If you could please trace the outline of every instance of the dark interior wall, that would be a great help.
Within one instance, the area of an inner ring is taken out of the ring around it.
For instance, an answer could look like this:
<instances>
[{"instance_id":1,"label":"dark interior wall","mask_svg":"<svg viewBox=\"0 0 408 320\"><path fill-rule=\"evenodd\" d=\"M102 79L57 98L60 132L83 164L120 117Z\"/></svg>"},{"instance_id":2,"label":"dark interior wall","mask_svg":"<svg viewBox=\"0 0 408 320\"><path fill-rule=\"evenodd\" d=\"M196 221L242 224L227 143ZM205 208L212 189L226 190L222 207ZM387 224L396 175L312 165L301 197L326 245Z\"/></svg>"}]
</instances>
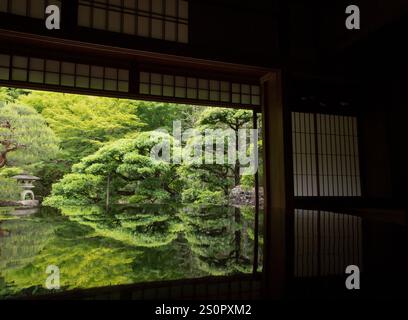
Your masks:
<instances>
[{"instance_id":1,"label":"dark interior wall","mask_svg":"<svg viewBox=\"0 0 408 320\"><path fill-rule=\"evenodd\" d=\"M384 97L372 97L374 90L366 96L366 105L372 110L366 110L361 113L360 120L360 129L361 157L363 165L361 169L364 184L365 196L369 199L392 199L391 162L390 156L389 135L387 128L387 113L383 108L387 104Z\"/></svg>"},{"instance_id":2,"label":"dark interior wall","mask_svg":"<svg viewBox=\"0 0 408 320\"><path fill-rule=\"evenodd\" d=\"M384 26L391 24L396 20L400 19L403 15L408 13L408 6L406 0L357 0L351 1L347 0L323 1L314 1L317 5L316 10L318 13L319 24L325 27L319 29L318 33L319 41L323 46L332 50L338 50L362 39L366 36L380 30ZM360 19L361 29L350 31L345 28L345 21L346 17L345 8L350 5L357 5L360 10Z\"/></svg>"},{"instance_id":3,"label":"dark interior wall","mask_svg":"<svg viewBox=\"0 0 408 320\"><path fill-rule=\"evenodd\" d=\"M300 72L314 73L316 67L316 63L318 59L317 44L317 33L319 26L315 14L316 14L314 6L302 1L280 1L280 26L279 30L280 36L280 48L282 65L287 72L292 73L302 73Z\"/></svg>"},{"instance_id":4,"label":"dark interior wall","mask_svg":"<svg viewBox=\"0 0 408 320\"><path fill-rule=\"evenodd\" d=\"M408 190L406 182L408 177L407 170L407 136L406 131L408 95L405 84L405 80L408 69L408 50L402 40L408 33L408 16L403 16L362 38L344 51L345 70L348 75L356 79L361 85L362 90L360 94L362 101L361 107L363 118L362 141L364 145L364 167L367 195L372 198L384 198L389 199L392 206L406 207L406 197Z\"/></svg>"},{"instance_id":5,"label":"dark interior wall","mask_svg":"<svg viewBox=\"0 0 408 320\"><path fill-rule=\"evenodd\" d=\"M288 108L302 106L301 97L314 97L316 104L323 102L329 106L341 101L351 102L353 111L358 113L360 121L360 139L364 196L368 199L367 205L375 206L383 202L397 206L404 206L407 190L407 152L408 140L406 130L408 95L404 85L407 66L408 51L402 41L408 33L407 16L408 3L403 1L353 1L361 8L361 31L350 31L345 28L345 7L351 3L347 1L326 2L322 1L305 2L299 1L282 2L286 18L282 21L286 35L280 45L285 73L285 94Z\"/></svg>"},{"instance_id":6,"label":"dark interior wall","mask_svg":"<svg viewBox=\"0 0 408 320\"><path fill-rule=\"evenodd\" d=\"M389 134L389 140L391 159L393 193L398 201L406 207L407 207L408 184L408 137L407 130L408 108L408 95L405 78L400 77L402 78L395 78L391 80L391 85L386 92L388 95L388 101L387 105L389 109L388 123L387 123Z\"/></svg>"},{"instance_id":7,"label":"dark interior wall","mask_svg":"<svg viewBox=\"0 0 408 320\"><path fill-rule=\"evenodd\" d=\"M45 28L44 21L14 15L0 14L0 28L9 29L54 37L134 49L212 60L262 66L276 66L279 62L278 25L278 11L277 0L264 1L200 0L189 0L189 43L185 44L140 37L117 33L85 28L76 27L77 0L63 0L61 30L54 30L50 31Z\"/></svg>"},{"instance_id":8,"label":"dark interior wall","mask_svg":"<svg viewBox=\"0 0 408 320\"><path fill-rule=\"evenodd\" d=\"M389 69L380 70L365 71L372 79L365 79L362 119L362 139L363 147L365 187L369 198L389 199L392 206L406 206L406 197L408 193L408 187L406 182L408 178L407 166L408 160L407 152L408 144L407 126L408 112L408 95L404 83L403 71L406 67L405 62L397 59L391 63L392 56L390 56L387 63ZM396 62L400 65L400 70L395 69L391 66Z\"/></svg>"},{"instance_id":9,"label":"dark interior wall","mask_svg":"<svg viewBox=\"0 0 408 320\"><path fill-rule=\"evenodd\" d=\"M338 108L340 102L350 103L351 108L343 111L357 113L360 120L361 155L364 195L373 206L385 199L392 203L400 203L407 192L405 167L406 159L402 154L402 145L406 144L404 136L404 122L406 118L406 102L405 93L401 86L402 78L395 77L394 72L406 61L400 46L394 49L392 45L404 37L404 29L394 23L401 20L407 6L404 1L397 0L393 4L381 0L368 2L363 0L352 3L360 6L362 17L362 31L350 31L345 28L345 8L351 3L347 1L315 1L309 2L292 0L294 1L279 1L278 5L270 8L269 19L277 19L267 25L268 16L257 9L242 5L234 9L234 13L226 21L221 13L230 5L224 1L225 8L217 10L215 1L200 2L192 12L192 31L197 22L196 32L197 42L192 38L192 42L197 48L211 46L222 56L228 57L250 64L256 64L268 57L270 65L277 65L283 69L285 108L315 108L330 112ZM237 22L253 15L263 18L251 27ZM271 28L274 23L279 34L276 38L270 33L261 33L260 38L256 37L257 30ZM243 46L239 52L234 52L237 43L244 43L251 38L252 46ZM206 25L205 18L215 11L219 12L213 16L211 27ZM274 52L275 44L279 49L279 55ZM224 25L222 32L217 31L220 25ZM213 44L211 38L215 34L216 40ZM394 66L391 70L389 66L391 61ZM305 104L304 98L310 99ZM279 18L274 16L277 11ZM321 108L320 103L326 106Z\"/></svg>"},{"instance_id":10,"label":"dark interior wall","mask_svg":"<svg viewBox=\"0 0 408 320\"><path fill-rule=\"evenodd\" d=\"M191 49L194 55L209 59L241 63L250 65L277 66L280 60L279 55L279 45L278 30L279 26L277 1L274 0L265 2L260 1L202 0L192 0L190 3L190 29L191 33L190 42Z\"/></svg>"},{"instance_id":11,"label":"dark interior wall","mask_svg":"<svg viewBox=\"0 0 408 320\"><path fill-rule=\"evenodd\" d=\"M331 1L272 0L268 1L200 0L190 0L190 43L186 45L92 30L77 29L74 22L76 0L64 1L63 30L58 32L45 30L43 21L29 21L22 17L0 15L0 27L50 36L156 52L160 52L205 59L282 68L283 72L285 107L298 107L301 97L315 97L318 102L337 103L343 101L350 102L361 115L361 125L363 172L368 198L404 199L407 192L406 158L402 155L406 144L405 124L407 100L403 72L396 78L394 70L400 70L408 55L402 40L408 35L406 24L400 22L408 8L407 0L357 0L352 3L361 6L362 31L350 31L345 28L345 7L351 3L345 0Z\"/></svg>"}]
</instances>

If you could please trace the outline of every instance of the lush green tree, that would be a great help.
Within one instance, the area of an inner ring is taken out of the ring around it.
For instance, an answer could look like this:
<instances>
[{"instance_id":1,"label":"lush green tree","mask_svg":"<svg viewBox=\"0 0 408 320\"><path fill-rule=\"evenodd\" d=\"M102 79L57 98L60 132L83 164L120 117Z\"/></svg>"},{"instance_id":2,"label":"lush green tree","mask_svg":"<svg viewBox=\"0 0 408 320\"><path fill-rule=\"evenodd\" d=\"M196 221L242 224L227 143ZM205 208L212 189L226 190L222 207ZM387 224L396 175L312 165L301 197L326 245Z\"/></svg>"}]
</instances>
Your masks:
<instances>
[{"instance_id":1,"label":"lush green tree","mask_svg":"<svg viewBox=\"0 0 408 320\"><path fill-rule=\"evenodd\" d=\"M221 108L206 108L196 116L195 122L193 125L200 133L204 139L200 138L195 141L195 136L189 139L188 143L209 146L209 152L205 147L198 162L183 165L180 169L181 175L185 181L182 195L185 202L199 203L203 204L211 198L214 200L206 203L219 204L226 204L230 190L235 186L241 183L241 176L239 160L238 156L240 151L237 144L233 148L237 156L235 162L231 163L228 158L230 145L233 141L238 142L239 133L238 129L251 128L252 120L252 111ZM224 155L224 163L215 162L216 156L212 150L216 150L220 141L216 141L220 138L219 134L224 134L222 144ZM246 185L253 184L253 179L248 176L244 175L242 180ZM207 163L208 152L212 153L209 158L215 159L212 163ZM233 132L231 137L227 130ZM212 135L206 135L212 131Z\"/></svg>"},{"instance_id":2,"label":"lush green tree","mask_svg":"<svg viewBox=\"0 0 408 320\"><path fill-rule=\"evenodd\" d=\"M197 205L205 205L209 203L213 205L222 205L226 203L225 194L221 191L213 191L206 189L200 189L198 185L191 184L187 189L183 190L182 195L182 199L183 203L191 203Z\"/></svg>"},{"instance_id":3,"label":"lush green tree","mask_svg":"<svg viewBox=\"0 0 408 320\"><path fill-rule=\"evenodd\" d=\"M164 129L169 132L173 132L173 121L180 121L184 128L189 128L193 126L196 121L195 116L199 114L200 107L188 105L156 102L139 101L135 102L137 111L136 112L137 116L147 125L142 129L149 131L160 129Z\"/></svg>"},{"instance_id":4,"label":"lush green tree","mask_svg":"<svg viewBox=\"0 0 408 320\"><path fill-rule=\"evenodd\" d=\"M22 89L4 87L0 87L0 105L4 105L8 103L14 103L20 96L29 94L31 92L30 91Z\"/></svg>"},{"instance_id":5,"label":"lush green tree","mask_svg":"<svg viewBox=\"0 0 408 320\"><path fill-rule=\"evenodd\" d=\"M263 150L263 141L259 139L258 144L258 156L259 154L258 161L258 183L261 188L263 184L263 156L262 158ZM250 190L254 188L255 186L255 175L243 175L241 179L241 186L246 190ZM249 147L252 149L253 147L254 146Z\"/></svg>"},{"instance_id":6,"label":"lush green tree","mask_svg":"<svg viewBox=\"0 0 408 320\"><path fill-rule=\"evenodd\" d=\"M200 204L225 205L228 197L229 191L233 186L230 173L227 165L207 164L193 164L189 165L184 165L179 167L178 170L183 186L181 194L183 203L187 203Z\"/></svg>"},{"instance_id":7,"label":"lush green tree","mask_svg":"<svg viewBox=\"0 0 408 320\"><path fill-rule=\"evenodd\" d=\"M110 204L112 199L117 202L130 202L134 203L143 202L158 203L156 202L176 201L179 196L181 185L176 166L170 163L152 158L150 153L153 147L163 139L171 142L171 137L165 133L155 132L143 132L138 134L133 138L121 139L106 145L93 154L84 158L77 164L73 166L73 173L66 176L59 182L54 185L51 196L46 200L45 204L54 205L71 204L76 201L83 203L96 203L104 199ZM92 194L86 193L87 189L91 190Z\"/></svg>"},{"instance_id":8,"label":"lush green tree","mask_svg":"<svg viewBox=\"0 0 408 320\"><path fill-rule=\"evenodd\" d=\"M24 95L16 96L18 103L35 108L45 119L60 141L61 152L58 158L36 166L31 171L43 179L37 183L36 195L40 198L50 194L53 183L61 179L66 173L70 172L72 165L78 162L84 157L95 152L106 143L117 140L128 134L139 130L143 125L136 114L136 102L128 100L77 95L36 91L29 91Z\"/></svg>"},{"instance_id":9,"label":"lush green tree","mask_svg":"<svg viewBox=\"0 0 408 320\"><path fill-rule=\"evenodd\" d=\"M224 108L206 108L204 112L200 115L197 122L201 125L210 128L214 128L227 127L237 131L242 128L251 123L253 116L253 112L249 110L240 109Z\"/></svg>"},{"instance_id":10,"label":"lush green tree","mask_svg":"<svg viewBox=\"0 0 408 320\"><path fill-rule=\"evenodd\" d=\"M53 184L52 192L51 196L45 199L43 203L45 205L59 206L62 205L84 205L98 203L104 199L104 194L103 192L105 183L103 178L104 177L90 174L83 174L74 173L65 175L58 183Z\"/></svg>"},{"instance_id":11,"label":"lush green tree","mask_svg":"<svg viewBox=\"0 0 408 320\"><path fill-rule=\"evenodd\" d=\"M107 142L114 141L123 137L128 133L137 131L144 126L136 114L137 107L136 103L129 100L57 93L34 91L28 95L20 97L18 101L22 104L31 106L41 113L60 140L60 145L63 152L61 159L68 161L69 166L80 161L82 158L95 152Z\"/></svg>"},{"instance_id":12,"label":"lush green tree","mask_svg":"<svg viewBox=\"0 0 408 320\"><path fill-rule=\"evenodd\" d=\"M16 181L16 180L11 178L11 177L21 173L22 169L17 167L5 167L0 170L0 201L14 201L19 200L19 195L21 190Z\"/></svg>"},{"instance_id":13,"label":"lush green tree","mask_svg":"<svg viewBox=\"0 0 408 320\"><path fill-rule=\"evenodd\" d=\"M239 138L238 134L238 130L244 128L248 127L253 117L253 112L251 111L241 109L213 108L208 108L201 114L198 120L197 124L203 128L210 129L231 129L235 132L235 136L237 143ZM240 182L240 167L237 156L235 165L231 165L234 175L234 184L239 186ZM238 144L236 147L237 154L238 152Z\"/></svg>"},{"instance_id":14,"label":"lush green tree","mask_svg":"<svg viewBox=\"0 0 408 320\"><path fill-rule=\"evenodd\" d=\"M70 166L64 160L60 159L55 159L45 162L39 163L31 168L31 172L35 175L42 178L35 183L35 195L38 200L42 200L51 193L52 187L53 184L63 178L64 174L70 170Z\"/></svg>"},{"instance_id":15,"label":"lush green tree","mask_svg":"<svg viewBox=\"0 0 408 320\"><path fill-rule=\"evenodd\" d=\"M14 179L7 178L0 176L0 203L3 201L14 201L19 200L19 195L21 191L19 187Z\"/></svg>"},{"instance_id":16,"label":"lush green tree","mask_svg":"<svg viewBox=\"0 0 408 320\"><path fill-rule=\"evenodd\" d=\"M11 104L0 105L0 168L7 166L30 166L42 161L48 161L56 157L59 151L58 146L58 141L52 130L48 126L44 119L36 110L31 107Z\"/></svg>"},{"instance_id":17,"label":"lush green tree","mask_svg":"<svg viewBox=\"0 0 408 320\"><path fill-rule=\"evenodd\" d=\"M210 136L212 141L206 141L207 137L203 138L203 131L198 131L202 136L194 136L188 140L187 144L191 144L189 148L185 148L183 154L193 153L196 148L203 150L201 154L196 160L198 161L183 162L183 166L181 166L179 170L184 182L183 199L189 198L190 202L206 204L201 199L207 198L209 194L213 193L215 202L209 202L213 204L221 205L226 203L230 191L235 185L234 164L230 164L228 157L229 140L228 136L221 137L221 148L222 146L221 155L223 163L219 163L218 155L214 152L218 147L220 142L215 140L219 138L215 133ZM207 160L212 158L212 162ZM206 149L209 145L209 150Z\"/></svg>"}]
</instances>

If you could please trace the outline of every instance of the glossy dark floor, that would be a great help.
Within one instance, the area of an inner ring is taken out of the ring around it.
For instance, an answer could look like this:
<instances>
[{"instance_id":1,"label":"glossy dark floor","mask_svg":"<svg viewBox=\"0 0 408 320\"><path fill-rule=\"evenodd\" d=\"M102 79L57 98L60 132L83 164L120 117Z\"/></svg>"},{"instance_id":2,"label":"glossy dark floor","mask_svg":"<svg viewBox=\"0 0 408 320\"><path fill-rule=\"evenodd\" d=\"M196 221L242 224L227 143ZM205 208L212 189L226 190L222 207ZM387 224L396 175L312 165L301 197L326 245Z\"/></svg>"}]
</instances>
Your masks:
<instances>
[{"instance_id":1,"label":"glossy dark floor","mask_svg":"<svg viewBox=\"0 0 408 320\"><path fill-rule=\"evenodd\" d=\"M335 213L326 211L295 210L294 275L288 287L288 296L292 298L406 298L408 285L408 231L405 212L378 210L356 210L356 214ZM344 273L347 265L357 265L360 270L360 290L346 290L345 282L349 274Z\"/></svg>"},{"instance_id":2,"label":"glossy dark floor","mask_svg":"<svg viewBox=\"0 0 408 320\"><path fill-rule=\"evenodd\" d=\"M315 298L332 299L390 298L407 298L408 278L408 229L405 211L367 210L355 210L347 212L338 212L319 210L303 210L299 209L294 212L292 223L288 224L289 239L293 239L287 245L287 279L283 296L287 299L311 299ZM243 299L248 300L269 299L262 273L225 276L213 276L200 278L149 282L71 291L28 297L30 299L125 299L147 300L166 299ZM360 290L347 290L345 283L348 276L345 271L348 265L358 266L360 273Z\"/></svg>"}]
</instances>

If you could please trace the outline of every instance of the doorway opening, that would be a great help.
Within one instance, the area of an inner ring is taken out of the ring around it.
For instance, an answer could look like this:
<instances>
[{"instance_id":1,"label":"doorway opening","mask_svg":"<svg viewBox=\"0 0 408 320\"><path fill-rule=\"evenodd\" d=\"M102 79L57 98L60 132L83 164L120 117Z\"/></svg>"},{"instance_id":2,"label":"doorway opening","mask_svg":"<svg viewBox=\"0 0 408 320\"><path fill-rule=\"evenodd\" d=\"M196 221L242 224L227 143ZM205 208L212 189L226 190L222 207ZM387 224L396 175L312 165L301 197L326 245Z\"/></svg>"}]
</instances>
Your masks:
<instances>
[{"instance_id":1,"label":"doorway opening","mask_svg":"<svg viewBox=\"0 0 408 320\"><path fill-rule=\"evenodd\" d=\"M0 221L13 231L14 238L6 238L0 242L1 254L14 251L18 256L8 254L1 258L2 287L0 291L3 297L50 293L44 286L44 273L48 265L58 265L64 277L60 279L62 291L105 287L115 285L135 284L242 275L257 275L262 269L263 258L262 211L262 158L261 115L255 110L214 107L102 97L1 87L0 92L0 138L4 163L0 169L0 214ZM10 178L23 172L38 176L33 188L42 205L30 218L13 216L13 203L19 195L18 185ZM13 268L8 268L10 258L14 261Z\"/></svg>"}]
</instances>

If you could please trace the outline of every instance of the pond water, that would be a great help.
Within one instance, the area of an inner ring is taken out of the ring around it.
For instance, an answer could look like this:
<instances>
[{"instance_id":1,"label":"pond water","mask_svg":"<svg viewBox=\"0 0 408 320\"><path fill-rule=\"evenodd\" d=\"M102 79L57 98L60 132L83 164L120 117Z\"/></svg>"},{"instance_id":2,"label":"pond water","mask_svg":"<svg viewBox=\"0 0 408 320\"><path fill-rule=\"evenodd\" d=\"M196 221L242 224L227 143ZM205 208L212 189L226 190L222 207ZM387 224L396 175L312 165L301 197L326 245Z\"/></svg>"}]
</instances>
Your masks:
<instances>
[{"instance_id":1,"label":"pond water","mask_svg":"<svg viewBox=\"0 0 408 320\"><path fill-rule=\"evenodd\" d=\"M70 207L58 209L46 207L31 209L0 208L0 300L9 297L33 295L51 293L44 287L48 276L46 272L47 266L54 265L60 269L60 291L164 280L171 280L252 272L254 248L254 208L216 207L192 207L169 205L163 206L119 206L106 210L97 206L83 207ZM261 240L258 259L262 259Z\"/></svg>"}]
</instances>

